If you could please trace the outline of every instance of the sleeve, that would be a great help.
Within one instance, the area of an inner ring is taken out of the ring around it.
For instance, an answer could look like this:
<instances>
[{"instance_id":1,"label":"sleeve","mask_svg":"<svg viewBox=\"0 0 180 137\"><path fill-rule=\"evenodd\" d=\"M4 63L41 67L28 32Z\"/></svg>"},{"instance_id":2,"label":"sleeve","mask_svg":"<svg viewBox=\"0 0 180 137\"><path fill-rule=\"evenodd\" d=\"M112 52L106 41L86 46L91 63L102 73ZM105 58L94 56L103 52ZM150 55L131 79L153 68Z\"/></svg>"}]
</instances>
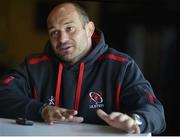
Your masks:
<instances>
[{"instance_id":1,"label":"sleeve","mask_svg":"<svg viewBox=\"0 0 180 137\"><path fill-rule=\"evenodd\" d=\"M135 62L133 60L128 63L128 64L125 70L124 78L122 82L121 97L121 106L123 106L123 112L124 112L130 115L134 113L139 115L140 116L142 120L142 124L140 127L142 133L146 132L150 132L154 134L159 134L164 131L164 130L166 126L165 120L164 111L162 104L160 102L156 97L150 84L144 77L142 73Z\"/></svg>"},{"instance_id":2,"label":"sleeve","mask_svg":"<svg viewBox=\"0 0 180 137\"><path fill-rule=\"evenodd\" d=\"M11 118L15 119L21 117L26 118L32 120L42 120L39 111L39 110L42 106L44 104L40 102L34 99L33 100L32 90L30 82L30 79L28 75L27 67L24 62L24 64L19 65L16 69L13 70L6 76L1 80L0 81L0 106L1 110L0 113L0 117L7 118Z\"/></svg>"}]
</instances>

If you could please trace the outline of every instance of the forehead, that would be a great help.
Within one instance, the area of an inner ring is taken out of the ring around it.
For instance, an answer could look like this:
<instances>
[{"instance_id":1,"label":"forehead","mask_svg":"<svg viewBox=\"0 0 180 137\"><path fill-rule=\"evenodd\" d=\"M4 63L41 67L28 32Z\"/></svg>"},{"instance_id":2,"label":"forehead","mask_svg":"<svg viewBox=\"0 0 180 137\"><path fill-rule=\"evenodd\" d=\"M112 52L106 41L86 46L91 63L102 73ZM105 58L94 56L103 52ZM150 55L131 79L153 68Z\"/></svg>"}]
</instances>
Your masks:
<instances>
[{"instance_id":1,"label":"forehead","mask_svg":"<svg viewBox=\"0 0 180 137\"><path fill-rule=\"evenodd\" d=\"M63 24L67 22L80 22L80 18L78 13L76 9L73 5L67 4L65 5L61 5L54 8L50 13L47 19L47 21L48 25L52 25L57 23L59 24Z\"/></svg>"}]
</instances>

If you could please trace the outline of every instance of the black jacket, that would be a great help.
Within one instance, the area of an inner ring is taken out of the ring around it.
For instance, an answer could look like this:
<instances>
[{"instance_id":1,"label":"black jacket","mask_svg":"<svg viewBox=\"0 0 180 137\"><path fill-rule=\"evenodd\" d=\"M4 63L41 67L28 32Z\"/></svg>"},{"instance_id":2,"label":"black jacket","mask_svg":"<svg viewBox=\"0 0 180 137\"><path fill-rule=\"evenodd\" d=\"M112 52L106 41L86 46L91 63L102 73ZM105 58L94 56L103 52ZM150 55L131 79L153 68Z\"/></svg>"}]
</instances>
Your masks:
<instances>
[{"instance_id":1,"label":"black jacket","mask_svg":"<svg viewBox=\"0 0 180 137\"><path fill-rule=\"evenodd\" d=\"M49 42L42 54L36 54L26 58L24 62L15 69L0 82L0 117L14 118L21 117L25 117L32 120L42 120L39 111L43 104L55 105L66 108L78 110L78 115L84 117L85 123L106 124L96 115L96 109L100 108L109 113L117 111L128 114L136 113L140 115L143 121L143 125L141 127L141 132L161 133L165 127L165 122L163 106L161 104L155 96L149 82L144 77L137 65L132 58L127 55L108 47L105 43L103 34L99 31L96 30L92 38L94 47L90 54L78 63L72 66L65 64L54 55Z\"/></svg>"}]
</instances>

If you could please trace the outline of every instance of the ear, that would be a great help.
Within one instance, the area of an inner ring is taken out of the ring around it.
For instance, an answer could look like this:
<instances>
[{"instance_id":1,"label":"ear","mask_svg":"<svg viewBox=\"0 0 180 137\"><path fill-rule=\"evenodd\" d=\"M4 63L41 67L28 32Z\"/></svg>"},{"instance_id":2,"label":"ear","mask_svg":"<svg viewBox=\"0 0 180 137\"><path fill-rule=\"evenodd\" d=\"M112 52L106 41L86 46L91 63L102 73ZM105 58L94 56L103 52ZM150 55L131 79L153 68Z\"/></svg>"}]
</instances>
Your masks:
<instances>
[{"instance_id":1,"label":"ear","mask_svg":"<svg viewBox=\"0 0 180 137\"><path fill-rule=\"evenodd\" d=\"M95 29L94 23L91 21L87 23L85 27L86 29L87 34L90 38L93 34Z\"/></svg>"}]
</instances>

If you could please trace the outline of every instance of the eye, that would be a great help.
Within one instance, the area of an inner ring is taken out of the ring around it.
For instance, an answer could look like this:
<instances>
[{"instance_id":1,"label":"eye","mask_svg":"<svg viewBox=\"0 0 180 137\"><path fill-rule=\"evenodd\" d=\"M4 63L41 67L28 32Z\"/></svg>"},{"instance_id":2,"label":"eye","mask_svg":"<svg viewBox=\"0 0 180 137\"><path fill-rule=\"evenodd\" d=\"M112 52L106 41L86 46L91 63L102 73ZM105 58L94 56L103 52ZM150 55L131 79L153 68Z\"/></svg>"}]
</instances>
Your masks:
<instances>
[{"instance_id":1,"label":"eye","mask_svg":"<svg viewBox=\"0 0 180 137\"><path fill-rule=\"evenodd\" d=\"M66 31L69 32L74 32L75 30L75 28L70 26L66 28Z\"/></svg>"},{"instance_id":2,"label":"eye","mask_svg":"<svg viewBox=\"0 0 180 137\"><path fill-rule=\"evenodd\" d=\"M54 38L55 38L59 36L59 31L52 31L51 33L50 31L50 36Z\"/></svg>"}]
</instances>

